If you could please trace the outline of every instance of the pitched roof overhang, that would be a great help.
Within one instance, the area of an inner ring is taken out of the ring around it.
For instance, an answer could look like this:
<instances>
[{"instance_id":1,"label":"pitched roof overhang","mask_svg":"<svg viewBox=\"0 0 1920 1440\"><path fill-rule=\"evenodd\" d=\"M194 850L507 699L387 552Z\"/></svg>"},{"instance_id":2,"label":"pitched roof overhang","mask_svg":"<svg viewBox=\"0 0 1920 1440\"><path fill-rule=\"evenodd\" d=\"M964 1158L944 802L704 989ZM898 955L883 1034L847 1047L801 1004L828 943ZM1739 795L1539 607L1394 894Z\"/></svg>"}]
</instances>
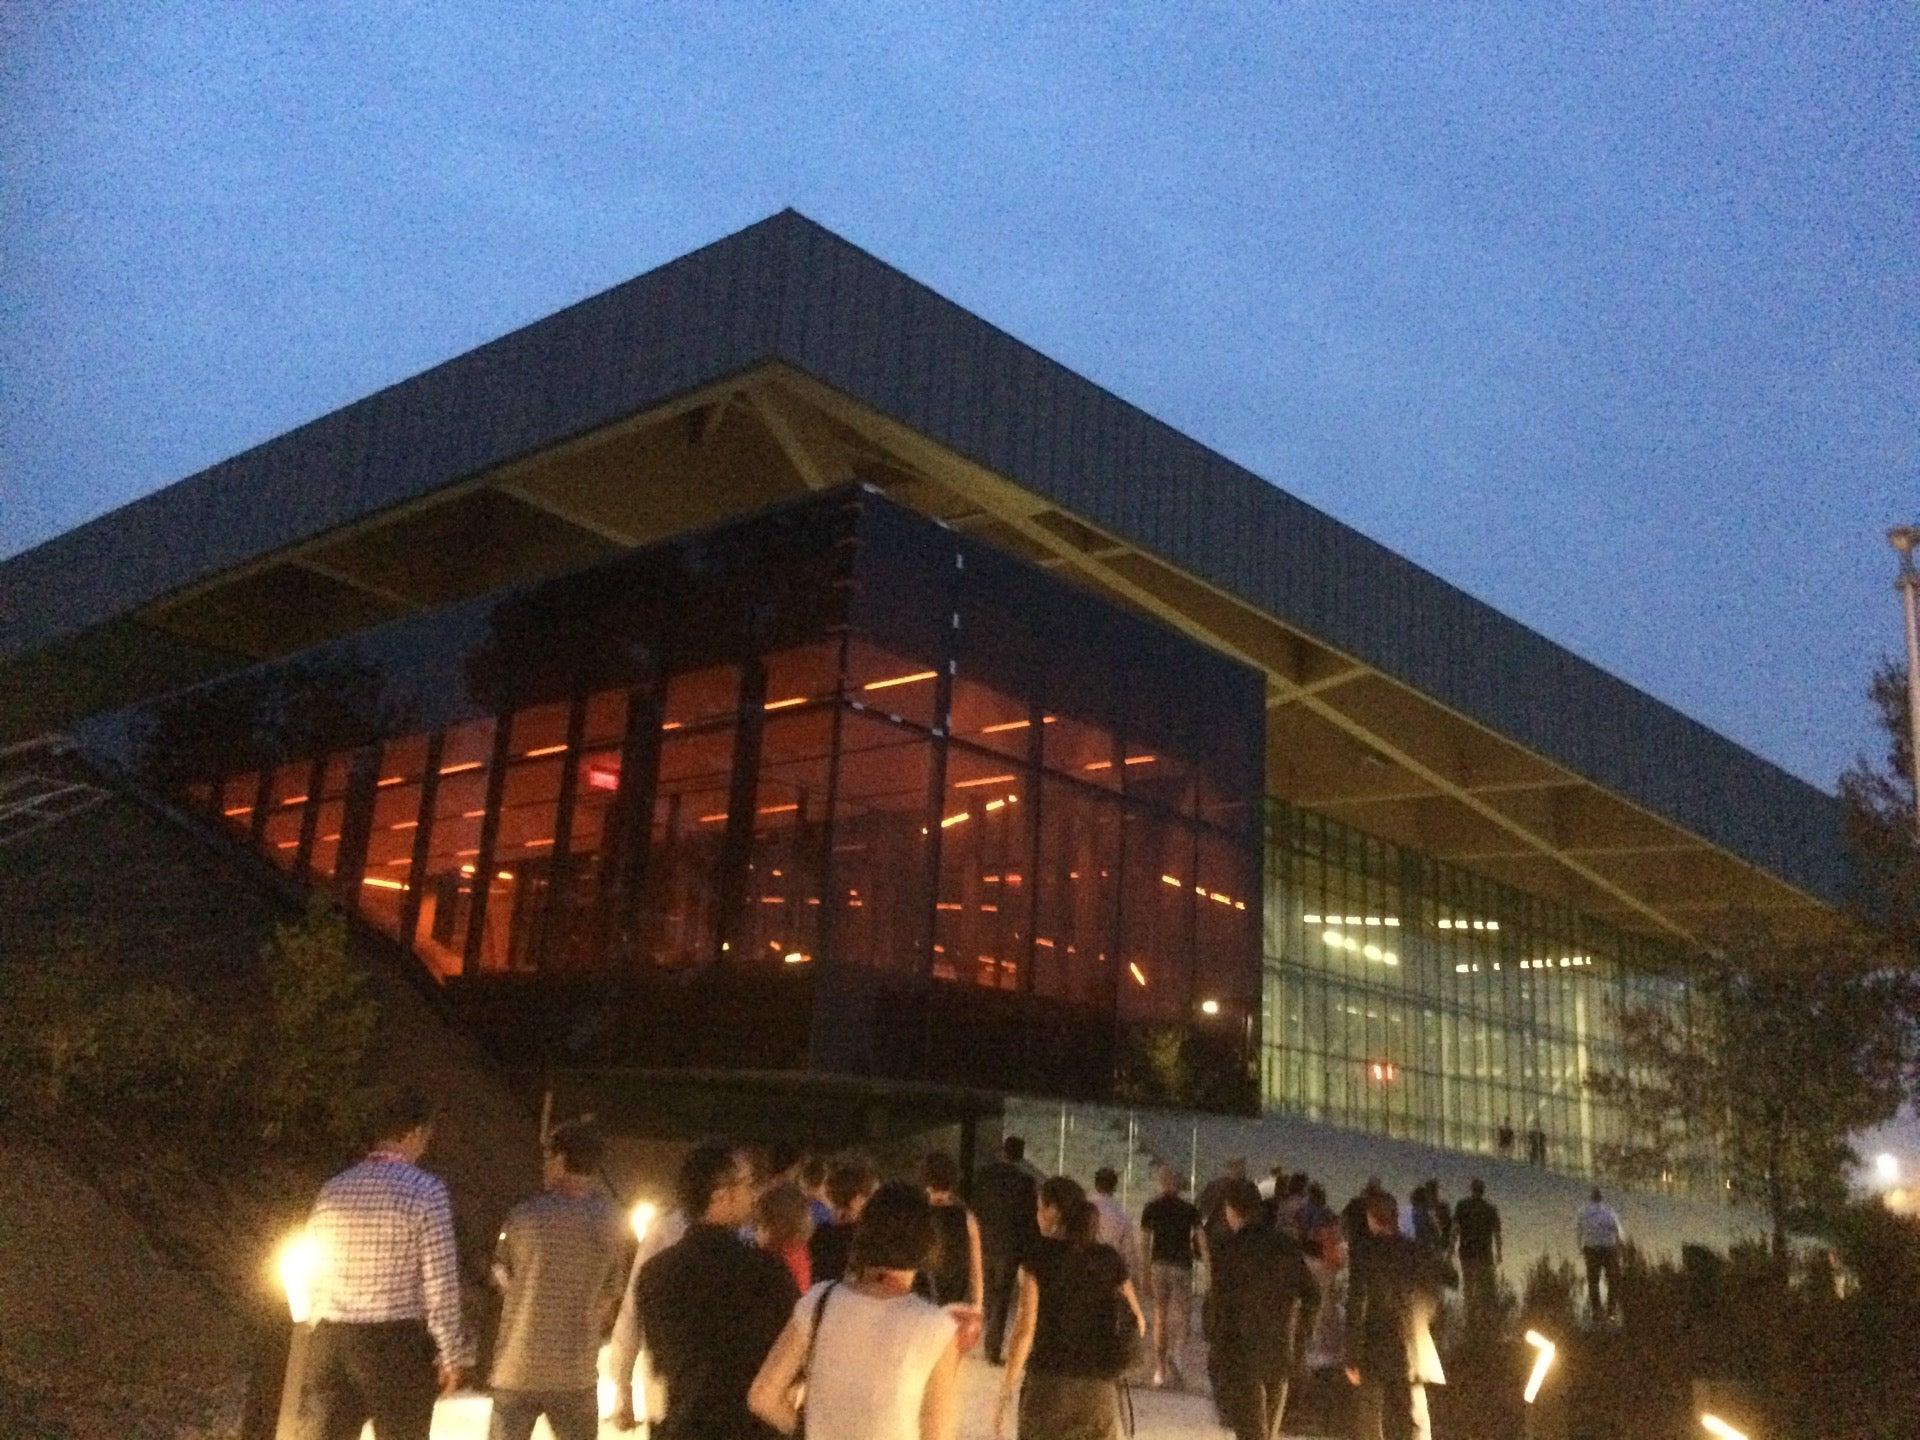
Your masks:
<instances>
[{"instance_id":1,"label":"pitched roof overhang","mask_svg":"<svg viewBox=\"0 0 1920 1440\"><path fill-rule=\"evenodd\" d=\"M1258 666L1270 677L1270 788L1285 798L1626 924L1688 937L1730 904L1817 926L1845 893L1840 803L1110 394L791 210L346 407L0 563L0 740L24 734L410 611L551 573L807 489L863 477L933 515L969 527Z\"/></svg>"}]
</instances>

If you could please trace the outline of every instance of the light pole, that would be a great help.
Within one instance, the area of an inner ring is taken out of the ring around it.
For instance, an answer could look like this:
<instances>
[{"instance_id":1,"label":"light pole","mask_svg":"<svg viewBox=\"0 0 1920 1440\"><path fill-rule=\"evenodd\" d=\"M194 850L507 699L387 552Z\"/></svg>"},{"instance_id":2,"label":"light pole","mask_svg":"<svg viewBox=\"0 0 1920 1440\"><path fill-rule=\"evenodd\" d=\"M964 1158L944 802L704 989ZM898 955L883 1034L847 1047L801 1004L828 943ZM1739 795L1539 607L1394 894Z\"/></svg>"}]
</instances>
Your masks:
<instances>
[{"instance_id":1,"label":"light pole","mask_svg":"<svg viewBox=\"0 0 1920 1440\"><path fill-rule=\"evenodd\" d=\"M1920 526L1900 526L1889 531L1888 538L1900 556L1900 568L1895 584L1903 597L1906 635L1910 757L1915 789L1915 824L1920 828L1920 568L1915 567L1914 552L1920 545Z\"/></svg>"}]
</instances>

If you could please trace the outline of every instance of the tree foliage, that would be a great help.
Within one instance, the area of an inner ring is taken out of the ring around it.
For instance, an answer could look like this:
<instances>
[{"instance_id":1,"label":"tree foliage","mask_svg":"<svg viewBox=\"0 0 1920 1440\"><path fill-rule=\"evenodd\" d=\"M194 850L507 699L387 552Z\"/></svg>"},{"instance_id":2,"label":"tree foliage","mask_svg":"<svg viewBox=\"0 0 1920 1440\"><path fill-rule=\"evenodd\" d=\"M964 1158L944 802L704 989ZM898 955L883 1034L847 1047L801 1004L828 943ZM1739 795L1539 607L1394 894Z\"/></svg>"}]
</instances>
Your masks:
<instances>
[{"instance_id":1,"label":"tree foliage","mask_svg":"<svg viewBox=\"0 0 1920 1440\"><path fill-rule=\"evenodd\" d=\"M350 952L344 918L318 898L300 920L278 925L262 950L259 994L214 1002L177 980L139 975L76 946L0 966L0 1102L50 1121L79 1112L111 1124L167 1132L211 1154L240 1136L300 1151L329 1151L356 1140L372 1099L366 1074L378 1013Z\"/></svg>"},{"instance_id":2,"label":"tree foliage","mask_svg":"<svg viewBox=\"0 0 1920 1440\"><path fill-rule=\"evenodd\" d=\"M1862 756L1841 779L1840 792L1846 806L1849 841L1855 868L1856 906L1865 922L1889 934L1904 951L1905 964L1920 964L1920 831L1916 831L1912 755L1905 668L1888 663L1881 666L1870 681L1869 696L1888 741L1879 765Z\"/></svg>"},{"instance_id":3,"label":"tree foliage","mask_svg":"<svg viewBox=\"0 0 1920 1440\"><path fill-rule=\"evenodd\" d=\"M1627 1119L1627 1138L1605 1149L1602 1160L1625 1178L1642 1180L1679 1169L1703 1140L1711 1148L1735 1197L1762 1205L1769 1218L1776 1248L1783 1247L1787 1225L1800 1215L1831 1213L1844 1199L1853 1135L1893 1117L1905 1097L1915 1058L1915 987L1912 973L1889 963L1884 946L1868 938L1787 943L1753 917L1734 917L1722 928L1714 953L1700 959L1692 975L1692 996L1685 1021L1632 1005L1619 1014L1623 1066L1590 1074L1589 1087L1618 1105Z\"/></svg>"}]
</instances>

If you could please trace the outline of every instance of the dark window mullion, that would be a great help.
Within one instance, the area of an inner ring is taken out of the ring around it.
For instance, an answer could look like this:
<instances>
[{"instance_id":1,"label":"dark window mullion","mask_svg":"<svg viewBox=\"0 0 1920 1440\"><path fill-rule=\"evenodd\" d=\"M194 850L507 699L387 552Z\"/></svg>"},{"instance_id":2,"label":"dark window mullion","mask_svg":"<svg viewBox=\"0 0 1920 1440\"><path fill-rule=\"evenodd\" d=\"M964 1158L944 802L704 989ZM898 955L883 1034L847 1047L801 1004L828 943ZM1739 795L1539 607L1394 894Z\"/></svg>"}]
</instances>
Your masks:
<instances>
[{"instance_id":1,"label":"dark window mullion","mask_svg":"<svg viewBox=\"0 0 1920 1440\"><path fill-rule=\"evenodd\" d=\"M431 841L440 765L444 744L445 731L435 731L428 739L423 773L420 782L420 794L406 889L403 895L400 924L400 939L411 948L415 937Z\"/></svg>"},{"instance_id":2,"label":"dark window mullion","mask_svg":"<svg viewBox=\"0 0 1920 1440\"><path fill-rule=\"evenodd\" d=\"M327 767L327 756L323 754L315 757L309 764L304 805L302 812L292 872L303 876L307 874L317 830L317 823L321 800L320 795Z\"/></svg>"},{"instance_id":3,"label":"dark window mullion","mask_svg":"<svg viewBox=\"0 0 1920 1440\"><path fill-rule=\"evenodd\" d=\"M463 951L463 976L470 978L477 974L494 868L493 858L497 842L504 781L513 717L513 712L504 712L496 717L487 782L484 814L472 879L468 924Z\"/></svg>"},{"instance_id":4,"label":"dark window mullion","mask_svg":"<svg viewBox=\"0 0 1920 1440\"><path fill-rule=\"evenodd\" d=\"M379 745L370 743L355 753L349 772L343 802L340 845L336 855L335 888L342 901L357 911L360 887L371 830L376 788Z\"/></svg>"},{"instance_id":5,"label":"dark window mullion","mask_svg":"<svg viewBox=\"0 0 1920 1440\"><path fill-rule=\"evenodd\" d=\"M738 960L745 959L738 953L746 895L746 877L756 820L761 736L766 688L765 666L757 657L743 666L729 789L728 810L716 886L716 954Z\"/></svg>"},{"instance_id":6,"label":"dark window mullion","mask_svg":"<svg viewBox=\"0 0 1920 1440\"><path fill-rule=\"evenodd\" d=\"M544 969L554 935L567 933L572 924L572 867L571 842L587 702L585 695L575 695L570 707L556 807L546 901L537 918L530 960L533 969Z\"/></svg>"}]
</instances>

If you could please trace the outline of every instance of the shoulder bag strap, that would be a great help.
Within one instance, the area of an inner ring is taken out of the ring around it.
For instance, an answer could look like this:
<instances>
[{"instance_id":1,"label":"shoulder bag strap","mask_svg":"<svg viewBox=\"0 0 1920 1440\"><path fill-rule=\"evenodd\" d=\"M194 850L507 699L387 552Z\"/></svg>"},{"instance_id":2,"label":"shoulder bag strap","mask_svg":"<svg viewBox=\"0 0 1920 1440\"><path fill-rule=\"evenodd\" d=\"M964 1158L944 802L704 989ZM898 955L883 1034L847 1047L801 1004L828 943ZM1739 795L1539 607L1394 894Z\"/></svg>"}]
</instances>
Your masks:
<instances>
[{"instance_id":1,"label":"shoulder bag strap","mask_svg":"<svg viewBox=\"0 0 1920 1440\"><path fill-rule=\"evenodd\" d=\"M828 1301L841 1282L836 1280L829 1282L816 1306L812 1319L803 1368L800 1375L800 1383L809 1389L815 1353ZM793 1440L805 1440L807 1428L806 1421L806 1390L803 1391Z\"/></svg>"}]
</instances>

